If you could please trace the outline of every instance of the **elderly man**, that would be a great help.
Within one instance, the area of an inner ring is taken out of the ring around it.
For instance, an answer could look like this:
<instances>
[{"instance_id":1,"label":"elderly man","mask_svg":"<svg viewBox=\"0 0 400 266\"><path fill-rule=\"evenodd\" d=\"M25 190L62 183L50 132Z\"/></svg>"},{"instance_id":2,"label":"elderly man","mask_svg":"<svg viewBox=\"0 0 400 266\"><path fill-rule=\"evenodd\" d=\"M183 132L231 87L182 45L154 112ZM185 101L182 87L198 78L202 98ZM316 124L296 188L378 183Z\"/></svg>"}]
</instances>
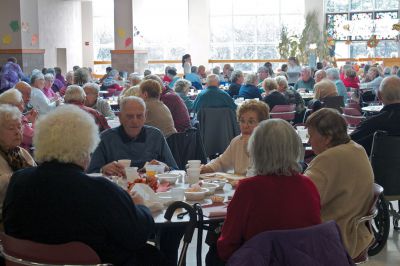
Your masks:
<instances>
[{"instance_id":1,"label":"elderly man","mask_svg":"<svg viewBox=\"0 0 400 266\"><path fill-rule=\"evenodd\" d=\"M86 97L85 93L81 87L77 85L71 85L67 87L67 88L64 99L65 103L69 104L73 104L76 105L83 110L91 114L99 128L100 133L101 132L105 130L110 128L107 122L107 121L103 115L97 111L91 108L84 105L84 102Z\"/></svg>"},{"instance_id":2,"label":"elderly man","mask_svg":"<svg viewBox=\"0 0 400 266\"><path fill-rule=\"evenodd\" d=\"M128 79L128 81L125 85L125 87L126 89L131 87L134 86L138 85L141 81L142 79L139 74L139 73L134 72L134 73L129 74Z\"/></svg>"},{"instance_id":3,"label":"elderly man","mask_svg":"<svg viewBox=\"0 0 400 266\"><path fill-rule=\"evenodd\" d=\"M261 92L261 88L260 90L257 86L258 82L257 75L250 73L245 78L244 82L240 88L239 92L238 97L242 97L245 99L253 99L257 98L260 100L262 99Z\"/></svg>"},{"instance_id":4,"label":"elderly man","mask_svg":"<svg viewBox=\"0 0 400 266\"><path fill-rule=\"evenodd\" d=\"M315 82L316 83L320 82L323 79L327 77L326 71L322 69L317 71L316 71L314 76Z\"/></svg>"},{"instance_id":5,"label":"elderly man","mask_svg":"<svg viewBox=\"0 0 400 266\"><path fill-rule=\"evenodd\" d=\"M344 104L347 102L348 97L347 90L345 86L340 78L340 74L339 69L335 68L330 68L326 70L327 78L333 82L334 82L335 85L339 96L343 96Z\"/></svg>"},{"instance_id":6,"label":"elderly man","mask_svg":"<svg viewBox=\"0 0 400 266\"><path fill-rule=\"evenodd\" d=\"M193 105L193 110L196 112L203 108L231 108L232 110L236 110L236 106L233 100L229 95L229 94L222 90L218 88L219 84L219 78L217 74L212 74L207 77L207 88L200 92L195 101Z\"/></svg>"},{"instance_id":7,"label":"elderly man","mask_svg":"<svg viewBox=\"0 0 400 266\"><path fill-rule=\"evenodd\" d=\"M372 147L373 134L378 130L383 130L392 135L400 135L400 78L396 76L385 77L381 83L378 93L380 98L384 105L383 109L376 115L369 118L361 123L351 135L350 135L353 140L363 146L369 155Z\"/></svg>"},{"instance_id":8,"label":"elderly man","mask_svg":"<svg viewBox=\"0 0 400 266\"><path fill-rule=\"evenodd\" d=\"M178 168L164 137L160 131L153 127L144 125L146 120L146 105L142 99L134 96L129 96L122 99L120 105L121 112L119 116L121 124L119 127L110 129L101 134L101 141L94 153L89 167L87 172L102 172L108 175L112 175L125 176L124 166L115 161L122 159L131 159L131 166L143 167L145 163L153 160L157 160L162 162L173 168Z\"/></svg>"},{"instance_id":9,"label":"elderly man","mask_svg":"<svg viewBox=\"0 0 400 266\"><path fill-rule=\"evenodd\" d=\"M103 116L108 117L114 117L114 114L108 102L99 96L99 92L100 88L98 84L94 83L86 83L83 87L83 89L86 95L85 102L85 106L89 107L101 113Z\"/></svg>"},{"instance_id":10,"label":"elderly man","mask_svg":"<svg viewBox=\"0 0 400 266\"><path fill-rule=\"evenodd\" d=\"M258 81L258 87L262 87L262 82L267 78L270 76L269 73L269 69L267 67L263 66L262 66L260 67L259 67L257 71Z\"/></svg>"},{"instance_id":11,"label":"elderly man","mask_svg":"<svg viewBox=\"0 0 400 266\"><path fill-rule=\"evenodd\" d=\"M306 66L304 67L303 67L300 74L301 74L300 79L295 83L294 88L296 90L301 89L311 91L313 91L313 86L314 88L315 81L311 76L311 68L307 66Z\"/></svg>"}]
</instances>

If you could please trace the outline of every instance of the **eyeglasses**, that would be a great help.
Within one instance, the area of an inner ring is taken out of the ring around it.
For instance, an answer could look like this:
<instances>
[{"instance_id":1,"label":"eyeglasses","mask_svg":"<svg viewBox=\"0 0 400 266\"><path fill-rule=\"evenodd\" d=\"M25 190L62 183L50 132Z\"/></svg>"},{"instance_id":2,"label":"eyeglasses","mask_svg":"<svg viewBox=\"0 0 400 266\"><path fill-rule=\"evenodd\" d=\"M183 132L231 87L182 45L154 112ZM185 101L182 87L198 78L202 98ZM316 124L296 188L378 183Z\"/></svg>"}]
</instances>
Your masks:
<instances>
[{"instance_id":1,"label":"eyeglasses","mask_svg":"<svg viewBox=\"0 0 400 266\"><path fill-rule=\"evenodd\" d=\"M241 125L245 125L245 124L249 126L256 126L259 122L255 120L251 120L247 121L243 120L239 120L239 122Z\"/></svg>"}]
</instances>

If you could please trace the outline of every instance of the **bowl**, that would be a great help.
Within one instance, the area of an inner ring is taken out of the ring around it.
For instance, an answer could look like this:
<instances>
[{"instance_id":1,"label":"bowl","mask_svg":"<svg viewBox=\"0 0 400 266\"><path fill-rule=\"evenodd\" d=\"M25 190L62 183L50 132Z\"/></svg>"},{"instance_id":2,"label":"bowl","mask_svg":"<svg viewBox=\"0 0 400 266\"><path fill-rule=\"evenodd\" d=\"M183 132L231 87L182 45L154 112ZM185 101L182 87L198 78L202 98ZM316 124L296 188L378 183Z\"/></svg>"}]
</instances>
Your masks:
<instances>
[{"instance_id":1,"label":"bowl","mask_svg":"<svg viewBox=\"0 0 400 266\"><path fill-rule=\"evenodd\" d=\"M207 196L212 195L213 195L218 187L218 185L216 184L205 182L203 182L202 185L203 188L206 188L210 191L206 193Z\"/></svg>"},{"instance_id":2,"label":"bowl","mask_svg":"<svg viewBox=\"0 0 400 266\"><path fill-rule=\"evenodd\" d=\"M206 188L201 188L200 191L193 192L185 190L185 196L187 201L200 201L204 199L206 195L206 194L209 190Z\"/></svg>"},{"instance_id":3,"label":"bowl","mask_svg":"<svg viewBox=\"0 0 400 266\"><path fill-rule=\"evenodd\" d=\"M180 174L169 173L165 173L163 174L156 174L157 179L161 182L160 183L168 182L170 185L174 185L180 176Z\"/></svg>"},{"instance_id":4,"label":"bowl","mask_svg":"<svg viewBox=\"0 0 400 266\"><path fill-rule=\"evenodd\" d=\"M219 203L223 203L223 202L225 198L226 197L221 196L213 195L215 196L211 196L210 199L211 199L213 204Z\"/></svg>"},{"instance_id":5,"label":"bowl","mask_svg":"<svg viewBox=\"0 0 400 266\"><path fill-rule=\"evenodd\" d=\"M217 179L209 179L205 182L208 183L210 183L218 185L219 186L215 189L217 190L222 190L227 182L226 179L221 179L215 178Z\"/></svg>"}]
</instances>

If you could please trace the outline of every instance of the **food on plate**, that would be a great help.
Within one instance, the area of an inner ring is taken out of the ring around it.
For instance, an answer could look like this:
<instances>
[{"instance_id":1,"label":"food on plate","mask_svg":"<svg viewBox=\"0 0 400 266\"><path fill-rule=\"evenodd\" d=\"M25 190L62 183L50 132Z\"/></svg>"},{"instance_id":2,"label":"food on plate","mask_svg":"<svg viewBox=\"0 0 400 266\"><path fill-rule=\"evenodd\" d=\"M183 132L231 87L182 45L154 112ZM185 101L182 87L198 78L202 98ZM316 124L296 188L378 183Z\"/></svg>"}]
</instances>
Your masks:
<instances>
[{"instance_id":1,"label":"food on plate","mask_svg":"<svg viewBox=\"0 0 400 266\"><path fill-rule=\"evenodd\" d=\"M222 203L224 201L224 197L222 196L221 196L214 195L209 198L211 199L213 203Z\"/></svg>"},{"instance_id":2,"label":"food on plate","mask_svg":"<svg viewBox=\"0 0 400 266\"><path fill-rule=\"evenodd\" d=\"M195 184L190 187L191 188L186 189L186 192L200 192L201 190L201 186L199 184Z\"/></svg>"},{"instance_id":3,"label":"food on plate","mask_svg":"<svg viewBox=\"0 0 400 266\"><path fill-rule=\"evenodd\" d=\"M128 191L129 191L133 188L136 183L140 183L147 184L152 190L156 192L158 188L158 185L157 178L148 176L147 178L138 178L133 181L135 182L128 182Z\"/></svg>"}]
</instances>

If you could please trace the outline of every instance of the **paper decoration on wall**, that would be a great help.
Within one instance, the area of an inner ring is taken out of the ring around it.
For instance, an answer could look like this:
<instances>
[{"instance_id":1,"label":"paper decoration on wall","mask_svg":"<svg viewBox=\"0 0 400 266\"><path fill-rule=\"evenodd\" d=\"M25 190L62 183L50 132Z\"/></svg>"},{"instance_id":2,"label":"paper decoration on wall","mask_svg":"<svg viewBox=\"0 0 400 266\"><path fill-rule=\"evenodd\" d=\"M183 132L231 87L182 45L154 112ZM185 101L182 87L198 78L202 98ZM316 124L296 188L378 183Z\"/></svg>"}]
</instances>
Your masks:
<instances>
[{"instance_id":1,"label":"paper decoration on wall","mask_svg":"<svg viewBox=\"0 0 400 266\"><path fill-rule=\"evenodd\" d=\"M126 34L126 31L124 29L120 28L118 28L117 31L119 37L121 38L125 38Z\"/></svg>"},{"instance_id":2,"label":"paper decoration on wall","mask_svg":"<svg viewBox=\"0 0 400 266\"><path fill-rule=\"evenodd\" d=\"M376 38L378 37L374 34L374 36L373 34L367 42L367 46L370 48L374 48L377 47L378 44L380 40Z\"/></svg>"},{"instance_id":3,"label":"paper decoration on wall","mask_svg":"<svg viewBox=\"0 0 400 266\"><path fill-rule=\"evenodd\" d=\"M11 44L12 40L12 36L8 34L6 36L5 34L2 38L2 42L4 45L8 45Z\"/></svg>"},{"instance_id":4,"label":"paper decoration on wall","mask_svg":"<svg viewBox=\"0 0 400 266\"><path fill-rule=\"evenodd\" d=\"M20 25L18 21L16 20L12 21L9 23L9 25L13 32L16 32L20 30Z\"/></svg>"},{"instance_id":5,"label":"paper decoration on wall","mask_svg":"<svg viewBox=\"0 0 400 266\"><path fill-rule=\"evenodd\" d=\"M38 42L39 37L38 36L37 34L33 34L31 38L31 45L33 46L37 44Z\"/></svg>"},{"instance_id":6,"label":"paper decoration on wall","mask_svg":"<svg viewBox=\"0 0 400 266\"><path fill-rule=\"evenodd\" d=\"M127 39L126 37L125 43L125 47L129 47L133 42L132 43L132 39L133 38L129 37Z\"/></svg>"},{"instance_id":7,"label":"paper decoration on wall","mask_svg":"<svg viewBox=\"0 0 400 266\"><path fill-rule=\"evenodd\" d=\"M29 30L29 23L27 22L22 22L21 24L21 28L22 32L28 32Z\"/></svg>"},{"instance_id":8,"label":"paper decoration on wall","mask_svg":"<svg viewBox=\"0 0 400 266\"><path fill-rule=\"evenodd\" d=\"M392 25L392 30L396 30L400 32L400 22Z\"/></svg>"}]
</instances>

